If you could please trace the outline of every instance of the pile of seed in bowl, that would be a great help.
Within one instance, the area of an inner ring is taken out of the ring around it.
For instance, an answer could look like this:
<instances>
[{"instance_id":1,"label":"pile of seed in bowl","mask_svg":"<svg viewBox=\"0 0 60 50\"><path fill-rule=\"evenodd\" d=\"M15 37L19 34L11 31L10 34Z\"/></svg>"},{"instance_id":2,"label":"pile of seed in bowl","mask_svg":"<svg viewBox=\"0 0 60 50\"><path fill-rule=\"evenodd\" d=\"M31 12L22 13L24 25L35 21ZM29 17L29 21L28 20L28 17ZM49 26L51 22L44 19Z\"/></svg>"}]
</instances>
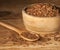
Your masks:
<instances>
[{"instance_id":1,"label":"pile of seed in bowl","mask_svg":"<svg viewBox=\"0 0 60 50\"><path fill-rule=\"evenodd\" d=\"M59 11L56 7L56 6L51 4L45 3L35 3L37 4L33 4L27 7L26 9L26 13L30 15L41 17L51 17L58 16L59 15Z\"/></svg>"}]
</instances>

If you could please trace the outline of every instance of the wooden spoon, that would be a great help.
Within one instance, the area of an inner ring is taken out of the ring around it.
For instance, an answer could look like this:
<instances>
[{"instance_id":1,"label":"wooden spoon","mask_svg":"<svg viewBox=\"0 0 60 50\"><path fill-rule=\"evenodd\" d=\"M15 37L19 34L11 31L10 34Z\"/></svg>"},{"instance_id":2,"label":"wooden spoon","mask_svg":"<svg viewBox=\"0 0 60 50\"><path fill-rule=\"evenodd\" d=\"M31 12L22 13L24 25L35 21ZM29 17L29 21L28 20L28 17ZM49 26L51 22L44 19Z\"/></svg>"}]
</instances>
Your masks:
<instances>
[{"instance_id":1,"label":"wooden spoon","mask_svg":"<svg viewBox=\"0 0 60 50\"><path fill-rule=\"evenodd\" d=\"M0 25L12 30L18 33L22 39L23 37L24 40L31 41L35 41L39 39L39 35L35 33L30 33L28 31L24 31L17 28L11 25L7 24L3 22L0 22ZM32 38L28 38L26 37L30 35L29 34L31 35L32 35ZM26 34L27 32L28 34L29 35L25 36L22 34ZM33 37L33 35L36 37L36 38Z\"/></svg>"}]
</instances>

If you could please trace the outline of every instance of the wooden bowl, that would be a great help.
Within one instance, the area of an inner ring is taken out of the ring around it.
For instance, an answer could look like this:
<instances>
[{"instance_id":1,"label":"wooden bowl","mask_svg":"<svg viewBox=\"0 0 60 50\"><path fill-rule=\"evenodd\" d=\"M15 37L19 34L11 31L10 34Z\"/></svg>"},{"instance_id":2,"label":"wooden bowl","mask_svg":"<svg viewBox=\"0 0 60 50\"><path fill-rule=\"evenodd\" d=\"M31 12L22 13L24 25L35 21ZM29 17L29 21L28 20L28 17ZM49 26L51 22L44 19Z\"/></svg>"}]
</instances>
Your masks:
<instances>
[{"instance_id":1,"label":"wooden bowl","mask_svg":"<svg viewBox=\"0 0 60 50\"><path fill-rule=\"evenodd\" d=\"M59 16L49 17L42 17L34 16L27 14L25 10L28 6L26 7L22 10L23 20L25 26L28 31L37 33L41 35L44 35L51 32L55 32L59 31L59 21L60 17Z\"/></svg>"}]
</instances>

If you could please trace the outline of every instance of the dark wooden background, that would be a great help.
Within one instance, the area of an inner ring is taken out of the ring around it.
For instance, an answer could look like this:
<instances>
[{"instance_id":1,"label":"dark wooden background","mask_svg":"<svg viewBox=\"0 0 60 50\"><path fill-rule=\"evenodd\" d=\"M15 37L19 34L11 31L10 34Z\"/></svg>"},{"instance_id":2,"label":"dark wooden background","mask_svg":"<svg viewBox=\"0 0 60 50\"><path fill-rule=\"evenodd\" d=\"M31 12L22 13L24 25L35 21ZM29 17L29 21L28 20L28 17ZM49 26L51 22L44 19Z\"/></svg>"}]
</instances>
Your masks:
<instances>
[{"instance_id":1,"label":"dark wooden background","mask_svg":"<svg viewBox=\"0 0 60 50\"><path fill-rule=\"evenodd\" d=\"M46 2L44 3L48 2L46 3L52 3L56 5L60 6L60 0L0 0L0 10L7 10L11 11L15 13L20 13L21 16L21 11L23 7L29 4L41 2Z\"/></svg>"}]
</instances>

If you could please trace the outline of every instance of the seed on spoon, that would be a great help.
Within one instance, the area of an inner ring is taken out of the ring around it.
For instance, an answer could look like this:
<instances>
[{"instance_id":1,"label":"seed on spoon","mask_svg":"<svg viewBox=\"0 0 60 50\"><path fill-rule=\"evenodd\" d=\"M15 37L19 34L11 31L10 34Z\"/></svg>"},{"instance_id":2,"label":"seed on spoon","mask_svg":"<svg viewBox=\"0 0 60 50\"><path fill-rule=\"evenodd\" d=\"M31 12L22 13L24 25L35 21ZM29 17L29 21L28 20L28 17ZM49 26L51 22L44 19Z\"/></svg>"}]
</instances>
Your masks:
<instances>
[{"instance_id":1,"label":"seed on spoon","mask_svg":"<svg viewBox=\"0 0 60 50\"><path fill-rule=\"evenodd\" d=\"M32 41L37 41L39 39L39 35L35 33L23 32L22 32L20 36L21 36L21 38L25 39L23 40Z\"/></svg>"}]
</instances>

